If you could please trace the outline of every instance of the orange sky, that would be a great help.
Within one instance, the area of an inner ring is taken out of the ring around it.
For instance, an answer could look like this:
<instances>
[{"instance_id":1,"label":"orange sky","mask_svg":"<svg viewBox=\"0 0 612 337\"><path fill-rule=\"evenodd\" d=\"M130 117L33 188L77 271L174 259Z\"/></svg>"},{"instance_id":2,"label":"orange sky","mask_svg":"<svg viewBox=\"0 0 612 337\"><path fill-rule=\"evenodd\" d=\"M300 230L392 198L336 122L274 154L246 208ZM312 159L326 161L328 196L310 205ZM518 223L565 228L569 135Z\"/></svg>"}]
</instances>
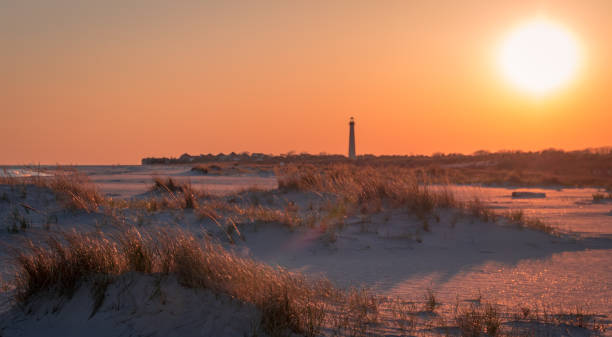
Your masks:
<instances>
[{"instance_id":1,"label":"orange sky","mask_svg":"<svg viewBox=\"0 0 612 337\"><path fill-rule=\"evenodd\" d=\"M612 145L612 1L491 1L487 0L383 1L158 1L0 1L0 164L123 164L138 163L141 157L242 151L274 153L293 151L346 153L349 116L356 116L357 153L388 154L410 154L510 149L536 150L550 147L572 149ZM569 85L546 97L535 98L509 85L499 71L495 58L502 38L517 24L543 14L577 35L585 57L578 75Z\"/></svg>"}]
</instances>

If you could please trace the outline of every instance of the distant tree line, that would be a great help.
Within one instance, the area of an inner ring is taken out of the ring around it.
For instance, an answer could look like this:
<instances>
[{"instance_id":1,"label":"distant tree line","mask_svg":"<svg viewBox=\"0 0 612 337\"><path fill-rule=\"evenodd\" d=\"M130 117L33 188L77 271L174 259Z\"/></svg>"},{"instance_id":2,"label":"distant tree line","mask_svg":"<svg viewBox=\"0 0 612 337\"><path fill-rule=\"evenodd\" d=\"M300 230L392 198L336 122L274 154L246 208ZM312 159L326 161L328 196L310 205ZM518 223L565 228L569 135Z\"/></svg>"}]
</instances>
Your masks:
<instances>
[{"instance_id":1,"label":"distant tree line","mask_svg":"<svg viewBox=\"0 0 612 337\"><path fill-rule=\"evenodd\" d=\"M346 160L346 156L321 153L317 155L306 153L296 153L292 151L285 154L276 155L260 153L252 153L246 152L238 153L232 152L228 154L221 153L217 154L208 154L192 155L185 153L178 157L148 157L141 160L141 165L164 164L188 164L214 162L248 162L273 163L299 161L303 162L334 161Z\"/></svg>"},{"instance_id":2,"label":"distant tree line","mask_svg":"<svg viewBox=\"0 0 612 337\"><path fill-rule=\"evenodd\" d=\"M525 168L530 167L534 168L540 165L565 164L584 165L588 162L597 162L599 167L612 166L612 146L572 151L566 151L553 148L539 151L504 150L496 152L481 150L477 151L472 154L450 153L435 153L431 155L375 155L369 154L359 155L356 164L398 164L404 166L413 166L446 165L463 163L486 162L495 162L494 166L500 168ZM321 153L315 154L290 152L283 154L275 155L271 154L243 152L239 153L232 152L228 154L221 153L217 154L208 154L192 155L185 153L178 157L148 157L141 160L142 165L161 164L186 164L216 162L252 162L271 163L290 162L321 163L343 161L349 161L345 155Z\"/></svg>"}]
</instances>

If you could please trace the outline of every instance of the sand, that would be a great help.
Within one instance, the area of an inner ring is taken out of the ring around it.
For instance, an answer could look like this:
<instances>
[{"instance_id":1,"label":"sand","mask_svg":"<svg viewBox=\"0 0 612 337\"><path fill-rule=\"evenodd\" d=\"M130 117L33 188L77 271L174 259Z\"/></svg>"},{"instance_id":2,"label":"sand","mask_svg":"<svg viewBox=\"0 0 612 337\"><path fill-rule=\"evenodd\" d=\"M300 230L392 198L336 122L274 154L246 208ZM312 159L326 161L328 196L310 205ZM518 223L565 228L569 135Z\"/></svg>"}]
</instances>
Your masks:
<instances>
[{"instance_id":1,"label":"sand","mask_svg":"<svg viewBox=\"0 0 612 337\"><path fill-rule=\"evenodd\" d=\"M240 228L246 240L228 243L223 232L211 221L199 219L191 210L157 212L147 217L145 226L177 226L201 236L206 231L236 253L308 275L327 277L340 287L367 286L380 295L397 296L408 301L422 302L426 289L432 289L442 304L440 313L449 313L457 302L464 304L476 300L498 303L509 311L525 304L571 310L577 307L602 315L601 319L609 323L612 313L612 218L608 213L610 206L590 202L592 189L546 190L547 198L531 200L512 199L512 189L498 188L455 187L457 194L467 196L476 193L497 209L520 208L550 221L562 232L558 237L502 222L490 223L466 217L458 217L451 211L440 212L438 221L431 219L425 227L422 221L402 210L394 210L368 216L355 215L344 219L344 225L332 233L318 226L291 229L279 224L245 224ZM151 298L157 286L155 278L138 275L127 275L112 287L104 304L90 319L92 303L88 290L83 288L70 300L42 298L31 305L32 313L27 314L10 301L11 289L2 293L0 305L0 336L74 336L86 334L93 336L125 335L186 336L241 336L251 333L259 313L252 307L209 292L184 289L172 279L162 281L164 298ZM10 200L0 201L0 218L9 219L16 208L27 217L31 226L25 232L14 234L0 229L0 274L6 283L12 276L9 250L22 244L25 238L38 243L50 233L72 229L80 231L112 230L104 215L65 211L50 191L28 186L24 199L22 191L3 185L0 190ZM326 198L310 193L283 193L276 191L274 178L257 175L232 177L206 177L200 180L191 180L194 185L226 195L257 184L268 192L242 192L240 200L248 200L258 193L262 204L283 209L290 202L296 203L301 212L324 203ZM139 198L144 194L153 174L181 177L189 176L186 168L97 167L84 169L103 192L116 198ZM134 222L138 212L127 211L121 216ZM26 213L23 203L37 210Z\"/></svg>"}]
</instances>

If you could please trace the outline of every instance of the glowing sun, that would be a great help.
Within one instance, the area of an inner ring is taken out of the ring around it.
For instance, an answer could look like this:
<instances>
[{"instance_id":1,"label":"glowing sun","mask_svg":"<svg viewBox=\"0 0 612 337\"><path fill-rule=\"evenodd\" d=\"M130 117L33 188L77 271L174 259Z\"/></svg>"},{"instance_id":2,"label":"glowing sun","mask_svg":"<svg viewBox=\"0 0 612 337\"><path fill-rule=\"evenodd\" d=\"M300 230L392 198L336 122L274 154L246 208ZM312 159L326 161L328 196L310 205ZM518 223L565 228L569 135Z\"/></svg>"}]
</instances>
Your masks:
<instances>
[{"instance_id":1,"label":"glowing sun","mask_svg":"<svg viewBox=\"0 0 612 337\"><path fill-rule=\"evenodd\" d=\"M500 67L505 77L520 89L535 94L546 94L567 84L575 75L579 66L580 52L578 44L571 33L559 25L547 20L539 19L521 25L509 34L502 43L499 58Z\"/></svg>"}]
</instances>

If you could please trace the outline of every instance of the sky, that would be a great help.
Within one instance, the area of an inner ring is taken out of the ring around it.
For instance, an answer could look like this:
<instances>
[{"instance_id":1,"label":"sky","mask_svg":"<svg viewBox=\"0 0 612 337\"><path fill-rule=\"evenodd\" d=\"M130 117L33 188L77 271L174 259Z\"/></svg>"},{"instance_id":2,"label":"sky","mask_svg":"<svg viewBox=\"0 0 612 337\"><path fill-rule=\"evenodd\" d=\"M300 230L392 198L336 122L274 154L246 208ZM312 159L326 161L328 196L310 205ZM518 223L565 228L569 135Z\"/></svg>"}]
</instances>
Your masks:
<instances>
[{"instance_id":1,"label":"sky","mask_svg":"<svg viewBox=\"0 0 612 337\"><path fill-rule=\"evenodd\" d=\"M612 145L612 0L562 1L494 1L484 0L380 1L338 0L286 1L132 1L0 0L0 164L136 164L143 157L244 151L270 153L302 152L346 154L348 147L348 120L355 116L357 154L396 154L471 153L477 150L539 150L553 147L569 150ZM575 36L583 56L575 77L563 87L548 95L534 96L511 85L501 73L497 58L504 37L524 21L543 16L560 24Z\"/></svg>"}]
</instances>

